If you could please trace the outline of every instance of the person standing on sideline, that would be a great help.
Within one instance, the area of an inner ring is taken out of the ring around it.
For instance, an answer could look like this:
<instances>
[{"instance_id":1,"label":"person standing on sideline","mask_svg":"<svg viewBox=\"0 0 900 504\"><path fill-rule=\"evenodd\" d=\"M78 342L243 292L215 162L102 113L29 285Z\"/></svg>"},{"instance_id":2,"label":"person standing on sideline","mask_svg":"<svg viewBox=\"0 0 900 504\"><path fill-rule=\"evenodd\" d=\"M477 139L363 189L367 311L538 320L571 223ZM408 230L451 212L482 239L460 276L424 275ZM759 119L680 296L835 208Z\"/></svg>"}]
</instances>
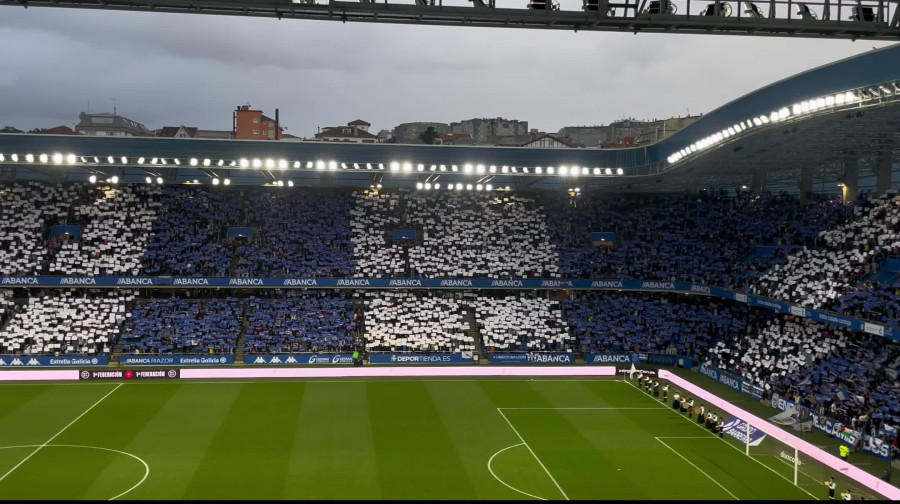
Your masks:
<instances>
[{"instance_id":1,"label":"person standing on sideline","mask_svg":"<svg viewBox=\"0 0 900 504\"><path fill-rule=\"evenodd\" d=\"M828 495L830 500L834 500L836 484L835 485L834 477L831 477L830 480L825 481L825 484L828 488Z\"/></svg>"},{"instance_id":2,"label":"person standing on sideline","mask_svg":"<svg viewBox=\"0 0 900 504\"><path fill-rule=\"evenodd\" d=\"M716 430L718 434L718 435L721 439L723 437L724 427L724 420L720 419L719 419L718 423L716 426Z\"/></svg>"},{"instance_id":3,"label":"person standing on sideline","mask_svg":"<svg viewBox=\"0 0 900 504\"><path fill-rule=\"evenodd\" d=\"M841 493L842 500L852 500L852 498L849 489L848 489Z\"/></svg>"},{"instance_id":4,"label":"person standing on sideline","mask_svg":"<svg viewBox=\"0 0 900 504\"><path fill-rule=\"evenodd\" d=\"M702 425L704 421L705 415L705 406L701 403L699 408L698 415L698 423Z\"/></svg>"},{"instance_id":5,"label":"person standing on sideline","mask_svg":"<svg viewBox=\"0 0 900 504\"><path fill-rule=\"evenodd\" d=\"M664 403L667 402L668 387L668 383L665 383L663 387L662 386L663 397L663 401Z\"/></svg>"},{"instance_id":6,"label":"person standing on sideline","mask_svg":"<svg viewBox=\"0 0 900 504\"><path fill-rule=\"evenodd\" d=\"M840 458L845 461L847 461L850 451L849 447L843 444L841 444L839 448Z\"/></svg>"},{"instance_id":7,"label":"person standing on sideline","mask_svg":"<svg viewBox=\"0 0 900 504\"><path fill-rule=\"evenodd\" d=\"M689 418L692 418L693 412L694 401L692 397L690 397L688 401L688 414Z\"/></svg>"}]
</instances>

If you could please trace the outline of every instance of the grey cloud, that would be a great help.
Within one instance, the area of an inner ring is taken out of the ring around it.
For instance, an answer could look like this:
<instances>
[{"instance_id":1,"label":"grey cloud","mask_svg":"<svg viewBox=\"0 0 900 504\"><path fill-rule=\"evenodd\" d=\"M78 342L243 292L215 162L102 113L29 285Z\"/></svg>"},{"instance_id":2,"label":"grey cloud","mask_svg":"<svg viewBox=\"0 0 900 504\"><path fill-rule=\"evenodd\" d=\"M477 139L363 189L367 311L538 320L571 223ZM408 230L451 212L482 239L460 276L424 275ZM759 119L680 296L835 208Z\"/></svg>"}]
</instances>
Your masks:
<instances>
[{"instance_id":1,"label":"grey cloud","mask_svg":"<svg viewBox=\"0 0 900 504\"><path fill-rule=\"evenodd\" d=\"M90 99L92 111L111 110L114 97L121 113L152 128L180 124L230 130L233 107L248 102L272 115L277 106L290 134L312 136L318 126L337 125L360 117L371 122L374 130L389 129L401 122L429 120L447 122L473 117L501 116L529 121L531 126L553 132L565 125L605 123L625 116L657 118L709 111L759 87L794 74L884 44L823 40L770 39L745 37L606 33L363 24L208 16L0 7L0 43L15 50L0 52L0 123L26 128L72 124Z\"/></svg>"}]
</instances>

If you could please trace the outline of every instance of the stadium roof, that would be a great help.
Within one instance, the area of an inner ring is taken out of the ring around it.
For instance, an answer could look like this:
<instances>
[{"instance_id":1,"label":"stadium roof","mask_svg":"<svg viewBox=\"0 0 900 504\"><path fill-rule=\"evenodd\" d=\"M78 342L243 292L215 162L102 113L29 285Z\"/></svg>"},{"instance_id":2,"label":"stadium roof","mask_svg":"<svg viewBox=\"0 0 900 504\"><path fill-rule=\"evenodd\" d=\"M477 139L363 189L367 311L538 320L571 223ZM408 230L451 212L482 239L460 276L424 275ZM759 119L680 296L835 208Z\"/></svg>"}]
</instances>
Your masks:
<instances>
[{"instance_id":1,"label":"stadium roof","mask_svg":"<svg viewBox=\"0 0 900 504\"><path fill-rule=\"evenodd\" d=\"M102 179L114 175L127 182L145 181L145 177L162 177L168 182L209 182L213 177L230 178L233 184L259 184L281 180L311 186L367 187L380 181L386 187L412 187L419 183L457 183L543 190L563 190L573 187L615 191L670 191L702 187L731 187L750 183L754 171L771 180L796 179L799 167L815 167L817 181L837 180L843 160L889 151L897 147L900 119L900 44L825 65L779 81L721 106L660 143L629 149L548 149L521 147L449 146L387 144L352 144L201 139L123 138L14 134L0 135L0 173L4 180L84 180L92 174Z\"/></svg>"}]
</instances>

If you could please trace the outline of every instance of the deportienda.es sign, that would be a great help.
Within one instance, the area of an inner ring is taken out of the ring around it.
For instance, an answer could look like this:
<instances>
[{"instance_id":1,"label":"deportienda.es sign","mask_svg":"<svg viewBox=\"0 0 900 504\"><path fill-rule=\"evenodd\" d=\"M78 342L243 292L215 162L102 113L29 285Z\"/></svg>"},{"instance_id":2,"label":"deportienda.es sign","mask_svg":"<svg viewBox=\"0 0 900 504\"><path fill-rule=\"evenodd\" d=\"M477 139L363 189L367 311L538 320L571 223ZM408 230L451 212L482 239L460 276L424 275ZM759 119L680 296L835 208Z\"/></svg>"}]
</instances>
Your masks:
<instances>
[{"instance_id":1,"label":"deportienda.es sign","mask_svg":"<svg viewBox=\"0 0 900 504\"><path fill-rule=\"evenodd\" d=\"M416 354L392 354L374 353L369 355L369 363L374 365L379 364L399 365L414 364L472 364L474 361L471 352L464 353Z\"/></svg>"}]
</instances>

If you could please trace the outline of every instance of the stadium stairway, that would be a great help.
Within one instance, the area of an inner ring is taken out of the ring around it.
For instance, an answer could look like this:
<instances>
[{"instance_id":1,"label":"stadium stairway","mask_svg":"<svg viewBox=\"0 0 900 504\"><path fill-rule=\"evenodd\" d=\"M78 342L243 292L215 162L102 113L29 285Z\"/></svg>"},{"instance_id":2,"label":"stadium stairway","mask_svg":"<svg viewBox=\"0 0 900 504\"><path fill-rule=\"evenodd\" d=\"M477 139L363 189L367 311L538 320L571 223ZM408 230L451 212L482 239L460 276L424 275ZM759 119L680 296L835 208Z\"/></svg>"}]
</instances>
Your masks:
<instances>
[{"instance_id":1,"label":"stadium stairway","mask_svg":"<svg viewBox=\"0 0 900 504\"><path fill-rule=\"evenodd\" d=\"M483 352L481 337L479 333L474 308L469 308L466 312L464 319L468 324L469 328L466 332L467 336L473 337L474 345L474 354L477 358L479 364L487 364L489 363Z\"/></svg>"},{"instance_id":2,"label":"stadium stairway","mask_svg":"<svg viewBox=\"0 0 900 504\"><path fill-rule=\"evenodd\" d=\"M245 354L245 335L250 326L249 317L244 317L242 321L241 328L235 345L234 360L234 366L244 366L245 364L244 358Z\"/></svg>"},{"instance_id":3,"label":"stadium stairway","mask_svg":"<svg viewBox=\"0 0 900 504\"><path fill-rule=\"evenodd\" d=\"M120 360L122 353L122 349L121 342L118 337L115 344L109 361L111 365L119 365Z\"/></svg>"}]
</instances>

